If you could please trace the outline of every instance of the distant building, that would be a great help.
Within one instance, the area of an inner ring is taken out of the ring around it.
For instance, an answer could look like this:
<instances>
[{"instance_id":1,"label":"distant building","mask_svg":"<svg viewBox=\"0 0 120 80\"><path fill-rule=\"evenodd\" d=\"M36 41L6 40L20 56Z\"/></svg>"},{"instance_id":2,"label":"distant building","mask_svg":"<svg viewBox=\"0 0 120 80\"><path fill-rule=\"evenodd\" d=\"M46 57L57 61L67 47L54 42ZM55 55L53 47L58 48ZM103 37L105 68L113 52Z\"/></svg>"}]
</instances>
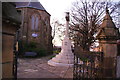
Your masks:
<instances>
[{"instance_id":1,"label":"distant building","mask_svg":"<svg viewBox=\"0 0 120 80\"><path fill-rule=\"evenodd\" d=\"M50 15L41 4L40 2L16 2L16 6L17 4L16 8L21 11L22 17L22 23L20 31L20 39L26 43L32 42L36 42L38 44L37 47L39 48L43 48L50 53L52 52L52 40L51 31L52 29L50 25Z\"/></svg>"}]
</instances>

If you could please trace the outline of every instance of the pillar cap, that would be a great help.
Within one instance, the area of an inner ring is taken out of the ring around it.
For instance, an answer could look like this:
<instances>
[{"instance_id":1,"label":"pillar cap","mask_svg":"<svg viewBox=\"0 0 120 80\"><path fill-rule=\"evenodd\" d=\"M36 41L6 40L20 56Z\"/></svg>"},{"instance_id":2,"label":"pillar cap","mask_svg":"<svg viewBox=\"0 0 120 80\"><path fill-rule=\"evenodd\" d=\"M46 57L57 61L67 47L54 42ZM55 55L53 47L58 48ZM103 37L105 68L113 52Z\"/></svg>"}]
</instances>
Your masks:
<instances>
[{"instance_id":1,"label":"pillar cap","mask_svg":"<svg viewBox=\"0 0 120 80\"><path fill-rule=\"evenodd\" d=\"M111 16L110 16L108 8L106 6L106 13L104 17L103 21L98 32L97 36L98 40L99 38L104 39L108 39L106 40L111 39L109 40L113 39L111 40L115 39L116 40L118 36L117 28L116 27L113 21L112 20Z\"/></svg>"},{"instance_id":2,"label":"pillar cap","mask_svg":"<svg viewBox=\"0 0 120 80\"><path fill-rule=\"evenodd\" d=\"M66 17L65 15L66 21L69 21L69 12L66 12Z\"/></svg>"}]
</instances>

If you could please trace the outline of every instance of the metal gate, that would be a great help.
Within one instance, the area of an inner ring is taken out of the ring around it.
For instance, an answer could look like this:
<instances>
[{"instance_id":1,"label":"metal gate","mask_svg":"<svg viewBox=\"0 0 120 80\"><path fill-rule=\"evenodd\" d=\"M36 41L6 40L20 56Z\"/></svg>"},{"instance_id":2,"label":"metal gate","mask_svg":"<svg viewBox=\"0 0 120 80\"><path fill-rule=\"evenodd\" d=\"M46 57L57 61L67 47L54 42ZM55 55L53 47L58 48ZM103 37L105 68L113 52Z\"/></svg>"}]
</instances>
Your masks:
<instances>
[{"instance_id":1,"label":"metal gate","mask_svg":"<svg viewBox=\"0 0 120 80\"><path fill-rule=\"evenodd\" d=\"M18 42L19 30L18 30L15 35L14 44L14 50L13 54L14 52L13 57L14 55L13 60L13 75L15 80L17 80L17 63L18 51Z\"/></svg>"},{"instance_id":2,"label":"metal gate","mask_svg":"<svg viewBox=\"0 0 120 80\"><path fill-rule=\"evenodd\" d=\"M96 78L102 78L102 64L101 64L103 60L102 61L103 57L103 53L101 52L84 52L82 53L75 53L74 56L74 63L73 78L75 80L80 80L84 78L93 78L91 79Z\"/></svg>"}]
</instances>

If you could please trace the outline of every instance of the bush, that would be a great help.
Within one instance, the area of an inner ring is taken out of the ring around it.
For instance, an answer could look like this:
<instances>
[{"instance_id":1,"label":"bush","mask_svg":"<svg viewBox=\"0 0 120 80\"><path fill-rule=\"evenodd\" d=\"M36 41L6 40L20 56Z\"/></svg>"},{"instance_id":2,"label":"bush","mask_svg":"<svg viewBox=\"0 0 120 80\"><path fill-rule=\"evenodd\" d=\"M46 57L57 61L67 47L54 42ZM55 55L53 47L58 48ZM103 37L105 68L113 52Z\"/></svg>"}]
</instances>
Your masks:
<instances>
[{"instance_id":1,"label":"bush","mask_svg":"<svg viewBox=\"0 0 120 80\"><path fill-rule=\"evenodd\" d=\"M47 51L43 48L38 49L37 47L35 50L35 52L36 52L38 57L46 56L47 55Z\"/></svg>"},{"instance_id":2,"label":"bush","mask_svg":"<svg viewBox=\"0 0 120 80\"><path fill-rule=\"evenodd\" d=\"M31 43L26 44L28 43L23 43L23 50L22 51L23 53L28 52L36 52L37 54L36 58L37 57L40 57L48 55L47 54L47 53L46 49L42 48L37 48L37 43L33 42L29 42Z\"/></svg>"},{"instance_id":3,"label":"bush","mask_svg":"<svg viewBox=\"0 0 120 80\"><path fill-rule=\"evenodd\" d=\"M52 57L51 55L49 59L51 59L57 55L52 55Z\"/></svg>"},{"instance_id":4,"label":"bush","mask_svg":"<svg viewBox=\"0 0 120 80\"><path fill-rule=\"evenodd\" d=\"M83 58L85 57L81 58L80 59L80 60L85 62L90 60L87 58Z\"/></svg>"},{"instance_id":5,"label":"bush","mask_svg":"<svg viewBox=\"0 0 120 80\"><path fill-rule=\"evenodd\" d=\"M60 53L60 51L56 50L52 52L56 54Z\"/></svg>"},{"instance_id":6,"label":"bush","mask_svg":"<svg viewBox=\"0 0 120 80\"><path fill-rule=\"evenodd\" d=\"M28 43L23 44L24 46L24 52L28 51L32 51L31 52L35 50L36 48L37 43L33 42L29 42L31 43L26 44Z\"/></svg>"}]
</instances>

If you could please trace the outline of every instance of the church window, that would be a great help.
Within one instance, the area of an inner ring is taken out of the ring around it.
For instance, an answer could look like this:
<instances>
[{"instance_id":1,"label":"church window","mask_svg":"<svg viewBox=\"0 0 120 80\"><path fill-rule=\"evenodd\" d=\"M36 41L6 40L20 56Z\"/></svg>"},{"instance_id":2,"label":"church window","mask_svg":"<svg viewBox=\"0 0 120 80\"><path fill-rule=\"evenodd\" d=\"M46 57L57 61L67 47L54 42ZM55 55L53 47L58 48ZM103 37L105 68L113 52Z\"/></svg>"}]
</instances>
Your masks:
<instances>
[{"instance_id":1,"label":"church window","mask_svg":"<svg viewBox=\"0 0 120 80\"><path fill-rule=\"evenodd\" d=\"M35 30L39 29L38 28L38 17L36 17L35 26Z\"/></svg>"},{"instance_id":2,"label":"church window","mask_svg":"<svg viewBox=\"0 0 120 80\"><path fill-rule=\"evenodd\" d=\"M32 30L34 30L34 28L35 22L34 24L35 20L35 16L32 16Z\"/></svg>"},{"instance_id":3,"label":"church window","mask_svg":"<svg viewBox=\"0 0 120 80\"><path fill-rule=\"evenodd\" d=\"M31 18L32 22L31 29L34 30L38 30L38 25L39 19L38 15L32 15L32 20Z\"/></svg>"}]
</instances>

